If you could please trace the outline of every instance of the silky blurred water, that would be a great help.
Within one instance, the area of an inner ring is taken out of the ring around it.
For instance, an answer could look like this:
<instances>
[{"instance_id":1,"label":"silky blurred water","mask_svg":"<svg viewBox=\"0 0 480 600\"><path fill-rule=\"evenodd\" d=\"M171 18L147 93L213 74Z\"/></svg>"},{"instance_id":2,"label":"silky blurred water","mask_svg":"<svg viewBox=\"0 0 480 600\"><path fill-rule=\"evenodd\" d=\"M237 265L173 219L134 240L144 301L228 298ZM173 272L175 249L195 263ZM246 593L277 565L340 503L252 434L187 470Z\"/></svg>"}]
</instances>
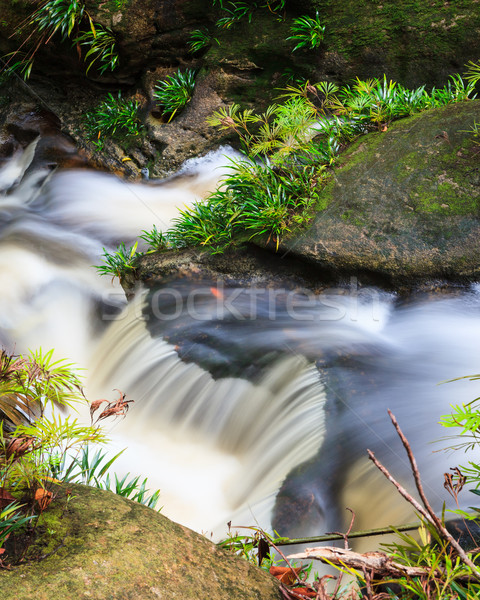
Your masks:
<instances>
[{"instance_id":1,"label":"silky blurred water","mask_svg":"<svg viewBox=\"0 0 480 600\"><path fill-rule=\"evenodd\" d=\"M467 402L480 395L478 382L464 381L438 386L439 382L479 371L480 295L477 285L458 292L407 301L377 289L361 287L353 277L349 284L316 296L305 290L228 287L223 281L177 282L147 292L141 289L129 306L118 283L95 272L104 248L111 250L121 241L131 245L143 229L167 229L178 210L214 189L225 170L232 151L227 148L187 164L178 175L162 183L127 183L114 176L86 170L50 172L28 168L34 155L34 144L0 167L0 342L15 353L42 347L87 369L86 389L90 399L115 397L114 387L135 400L126 419L111 426L112 449L128 447L117 464L117 470L148 476L152 488L160 487L164 514L201 531L225 532L227 521L273 527L288 535L313 535L341 527L347 505L357 512L356 528L399 523L411 518L408 508L369 466L365 449L370 447L395 475L413 489L406 456L388 420L387 407L394 412L414 448L430 499L438 510L449 499L443 487L443 473L466 457L448 457L437 451L447 444L433 443L447 433L437 424L451 403Z\"/></svg>"}]
</instances>

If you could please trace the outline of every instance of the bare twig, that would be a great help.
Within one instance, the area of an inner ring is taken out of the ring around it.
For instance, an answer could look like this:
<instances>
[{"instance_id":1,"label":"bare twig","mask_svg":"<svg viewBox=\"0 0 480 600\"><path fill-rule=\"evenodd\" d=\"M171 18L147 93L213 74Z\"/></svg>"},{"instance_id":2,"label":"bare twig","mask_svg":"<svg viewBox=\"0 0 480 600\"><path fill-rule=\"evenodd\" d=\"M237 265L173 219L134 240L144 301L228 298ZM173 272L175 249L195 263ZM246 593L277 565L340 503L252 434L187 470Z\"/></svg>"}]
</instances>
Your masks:
<instances>
[{"instance_id":1,"label":"bare twig","mask_svg":"<svg viewBox=\"0 0 480 600\"><path fill-rule=\"evenodd\" d=\"M447 530L441 521L434 512L425 495L421 481L419 471L412 451L408 441L404 435L391 411L388 411L393 424L406 450L411 466L417 489L424 506L422 507L417 500L413 498L401 484L397 482L385 467L379 462L371 451L367 450L370 459L392 484L396 487L399 492L427 521L433 525L438 532L455 550L461 559L471 570L473 575L480 580L480 573L477 568L467 554L456 540Z\"/></svg>"},{"instance_id":2,"label":"bare twig","mask_svg":"<svg viewBox=\"0 0 480 600\"><path fill-rule=\"evenodd\" d=\"M295 554L289 555L288 559L315 559L328 564L332 564L343 567L351 567L355 569L362 570L374 571L377 576L400 577L405 576L418 577L431 574L431 568L412 567L396 562L386 554L382 552L369 552L362 554L353 551L335 547L327 546L312 548L307 548L302 552Z\"/></svg>"},{"instance_id":3,"label":"bare twig","mask_svg":"<svg viewBox=\"0 0 480 600\"><path fill-rule=\"evenodd\" d=\"M348 533L348 539L376 536L392 533L393 529L397 531L404 531L417 530L421 524L420 522L406 524L358 531ZM333 533L320 536L301 538L288 538L277 540L276 544L279 546L283 546L303 544L312 544L331 541L340 540L344 539L345 534L337 533Z\"/></svg>"},{"instance_id":4,"label":"bare twig","mask_svg":"<svg viewBox=\"0 0 480 600\"><path fill-rule=\"evenodd\" d=\"M348 529L345 534L337 533L342 536L344 540L344 549L348 551L348 536L350 535L355 519L355 512L351 509L347 507L347 510L351 512L351 521ZM332 596L332 598L336 598L339 589L343 578L343 571L340 571Z\"/></svg>"}]
</instances>

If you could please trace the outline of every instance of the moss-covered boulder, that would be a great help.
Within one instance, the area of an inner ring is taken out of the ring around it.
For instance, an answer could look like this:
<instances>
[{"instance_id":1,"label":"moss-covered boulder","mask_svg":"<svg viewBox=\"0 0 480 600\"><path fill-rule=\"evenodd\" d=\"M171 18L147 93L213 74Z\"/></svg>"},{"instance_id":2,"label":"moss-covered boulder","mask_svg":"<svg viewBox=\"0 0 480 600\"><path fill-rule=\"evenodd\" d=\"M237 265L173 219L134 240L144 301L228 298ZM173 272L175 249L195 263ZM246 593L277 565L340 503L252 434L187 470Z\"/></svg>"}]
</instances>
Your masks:
<instances>
[{"instance_id":1,"label":"moss-covered boulder","mask_svg":"<svg viewBox=\"0 0 480 600\"><path fill-rule=\"evenodd\" d=\"M338 273L374 273L395 281L424 278L477 279L480 273L480 146L471 129L480 116L480 101L468 101L423 113L393 123L385 133L371 133L358 139L342 156L321 196L321 204L329 206L317 214L310 227L282 242L279 251L280 255L291 254L318 268L326 268Z\"/></svg>"},{"instance_id":2,"label":"moss-covered boulder","mask_svg":"<svg viewBox=\"0 0 480 600\"><path fill-rule=\"evenodd\" d=\"M232 554L220 549L205 538L169 520L151 509L108 492L76 485L71 487L71 495L67 504L65 497L57 499L42 517L39 526L40 535L29 551L29 555L41 557L9 570L0 570L0 597L11 600L58 600L87 598L93 600L152 600L178 598L186 599L232 600L278 600L280 596L276 580L268 574Z\"/></svg>"},{"instance_id":3,"label":"moss-covered boulder","mask_svg":"<svg viewBox=\"0 0 480 600\"><path fill-rule=\"evenodd\" d=\"M408 86L429 85L442 85L449 74L460 71L468 60L477 60L480 55L480 12L476 0L457 0L453 2L438 0L359 0L352 2L345 0L292 0L290 9L314 15L317 10L321 19L326 25L323 56L317 53L313 63L328 75L343 78L382 76L384 73Z\"/></svg>"}]
</instances>

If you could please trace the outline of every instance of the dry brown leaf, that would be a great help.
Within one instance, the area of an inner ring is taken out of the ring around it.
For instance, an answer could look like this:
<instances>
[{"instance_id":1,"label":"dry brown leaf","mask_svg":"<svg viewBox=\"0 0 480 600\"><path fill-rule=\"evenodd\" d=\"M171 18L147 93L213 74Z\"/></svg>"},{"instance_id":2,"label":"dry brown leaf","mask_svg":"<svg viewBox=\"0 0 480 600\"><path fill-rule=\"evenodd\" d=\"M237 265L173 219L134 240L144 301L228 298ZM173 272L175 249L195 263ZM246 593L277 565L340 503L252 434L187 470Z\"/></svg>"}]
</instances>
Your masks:
<instances>
[{"instance_id":1,"label":"dry brown leaf","mask_svg":"<svg viewBox=\"0 0 480 600\"><path fill-rule=\"evenodd\" d=\"M37 501L39 506L42 511L46 509L52 501L53 497L53 493L43 488L38 488L35 493L35 501Z\"/></svg>"},{"instance_id":2,"label":"dry brown leaf","mask_svg":"<svg viewBox=\"0 0 480 600\"><path fill-rule=\"evenodd\" d=\"M283 583L287 585L293 585L297 580L298 574L302 571L303 567L295 568L285 567L271 566L269 572L273 576Z\"/></svg>"},{"instance_id":3,"label":"dry brown leaf","mask_svg":"<svg viewBox=\"0 0 480 600\"><path fill-rule=\"evenodd\" d=\"M3 488L0 488L0 509L2 509L6 507L13 502L17 499L11 495L8 491Z\"/></svg>"},{"instance_id":4,"label":"dry brown leaf","mask_svg":"<svg viewBox=\"0 0 480 600\"><path fill-rule=\"evenodd\" d=\"M93 416L93 415L98 409L101 405L102 403L106 402L107 404L109 403L108 400L104 399L100 399L98 400L92 401L90 405L90 414L92 418Z\"/></svg>"},{"instance_id":5,"label":"dry brown leaf","mask_svg":"<svg viewBox=\"0 0 480 600\"><path fill-rule=\"evenodd\" d=\"M9 458L13 456L17 459L34 449L34 441L35 441L33 437L21 436L22 437L12 438L8 444L5 450L6 457Z\"/></svg>"}]
</instances>

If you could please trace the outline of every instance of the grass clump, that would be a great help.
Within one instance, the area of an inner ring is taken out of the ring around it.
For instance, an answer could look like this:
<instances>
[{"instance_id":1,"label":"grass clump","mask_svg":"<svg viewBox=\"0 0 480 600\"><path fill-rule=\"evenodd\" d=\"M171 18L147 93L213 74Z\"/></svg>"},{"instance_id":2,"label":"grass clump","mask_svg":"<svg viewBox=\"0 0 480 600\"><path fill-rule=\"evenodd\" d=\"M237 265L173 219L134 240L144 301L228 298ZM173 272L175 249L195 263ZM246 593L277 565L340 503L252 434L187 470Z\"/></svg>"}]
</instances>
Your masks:
<instances>
[{"instance_id":1,"label":"grass clump","mask_svg":"<svg viewBox=\"0 0 480 600\"><path fill-rule=\"evenodd\" d=\"M207 30L203 29L196 29L191 32L190 37L188 44L190 52L194 54L210 47L213 42L219 43L218 39L214 38Z\"/></svg>"},{"instance_id":2,"label":"grass clump","mask_svg":"<svg viewBox=\"0 0 480 600\"><path fill-rule=\"evenodd\" d=\"M123 242L122 242L113 253L109 253L104 247L103 250L104 251L103 258L104 264L100 266L95 267L100 275L109 275L122 279L126 273L135 269L135 262L141 254L141 253L137 251L138 242L128 249Z\"/></svg>"},{"instance_id":3,"label":"grass clump","mask_svg":"<svg viewBox=\"0 0 480 600\"><path fill-rule=\"evenodd\" d=\"M88 63L87 74L94 65L100 74L115 70L120 62L114 32L93 21L88 11L84 0L45 0L33 12L20 26L20 30L24 30L27 35L25 40L17 50L3 57L4 66L1 70L5 78L15 73L20 74L25 80L29 78L34 62L35 56L40 47L47 44L56 39L63 41L70 40L79 53L82 45L87 51L83 59Z\"/></svg>"},{"instance_id":4,"label":"grass clump","mask_svg":"<svg viewBox=\"0 0 480 600\"><path fill-rule=\"evenodd\" d=\"M291 52L293 52L299 49L307 49L314 50L320 46L324 38L326 26L321 23L318 12L317 10L315 18L305 15L295 19L290 27L292 35L286 39L296 42L296 45Z\"/></svg>"},{"instance_id":5,"label":"grass clump","mask_svg":"<svg viewBox=\"0 0 480 600\"><path fill-rule=\"evenodd\" d=\"M139 102L134 99L122 98L121 93L119 91L117 97L109 93L99 106L91 110L86 113L84 122L87 138L95 144L98 149L102 149L104 144L104 136L109 136L118 139L123 139L140 135L144 127L138 113L139 107Z\"/></svg>"},{"instance_id":6,"label":"grass clump","mask_svg":"<svg viewBox=\"0 0 480 600\"><path fill-rule=\"evenodd\" d=\"M172 228L162 233L155 230L142 236L152 250L193 246L204 246L212 252L223 252L229 245L262 236L277 249L282 237L307 224L315 212L327 208L321 191L342 150L358 137L371 131L386 132L393 121L425 110L475 98L474 88L476 80L464 80L459 74L451 77L445 86L427 91L424 86L411 90L385 77L365 80L356 79L351 85L340 87L332 82L323 81L315 84L308 82L290 84L283 90L279 100L260 114L235 104L219 109L208 120L209 124L237 136L244 157L230 161L229 173L221 182L217 190L204 199L181 211ZM105 254L106 264L99 272L120 275L133 267L133 255L125 248L119 248L114 255ZM181 106L165 101L165 112L172 118ZM161 87L162 92L170 88L171 78ZM180 79L179 87L184 89Z\"/></svg>"},{"instance_id":7,"label":"grass clump","mask_svg":"<svg viewBox=\"0 0 480 600\"><path fill-rule=\"evenodd\" d=\"M116 40L115 36L111 30L100 25L93 26L93 22L90 29L81 33L75 38L74 43L80 45L85 46L87 49L84 59L88 64L86 71L87 74L94 65L97 66L99 73L103 75L107 71L114 71L119 62L119 56L116 47Z\"/></svg>"},{"instance_id":8,"label":"grass clump","mask_svg":"<svg viewBox=\"0 0 480 600\"><path fill-rule=\"evenodd\" d=\"M323 209L320 190L340 152L358 136L373 130L386 131L393 120L408 116L420 111L474 98L474 82L465 82L459 75L452 77L444 87L427 92L424 86L410 90L395 82L384 79L357 80L350 86L340 87L331 82L305 83L287 86L282 95L283 103L274 103L261 115L235 104L217 111L209 120L209 124L237 135L245 158L232 161L229 174L218 189L206 199L183 211L167 236L173 246L203 245L219 253L235 239L249 239L264 234L278 246L281 238L295 228L308 222L314 211Z\"/></svg>"},{"instance_id":9,"label":"grass clump","mask_svg":"<svg viewBox=\"0 0 480 600\"><path fill-rule=\"evenodd\" d=\"M153 96L165 116L168 117L168 122L170 122L178 112L184 108L192 99L195 86L195 71L192 69L187 69L183 72L179 71L169 76L164 80L157 83Z\"/></svg>"}]
</instances>

